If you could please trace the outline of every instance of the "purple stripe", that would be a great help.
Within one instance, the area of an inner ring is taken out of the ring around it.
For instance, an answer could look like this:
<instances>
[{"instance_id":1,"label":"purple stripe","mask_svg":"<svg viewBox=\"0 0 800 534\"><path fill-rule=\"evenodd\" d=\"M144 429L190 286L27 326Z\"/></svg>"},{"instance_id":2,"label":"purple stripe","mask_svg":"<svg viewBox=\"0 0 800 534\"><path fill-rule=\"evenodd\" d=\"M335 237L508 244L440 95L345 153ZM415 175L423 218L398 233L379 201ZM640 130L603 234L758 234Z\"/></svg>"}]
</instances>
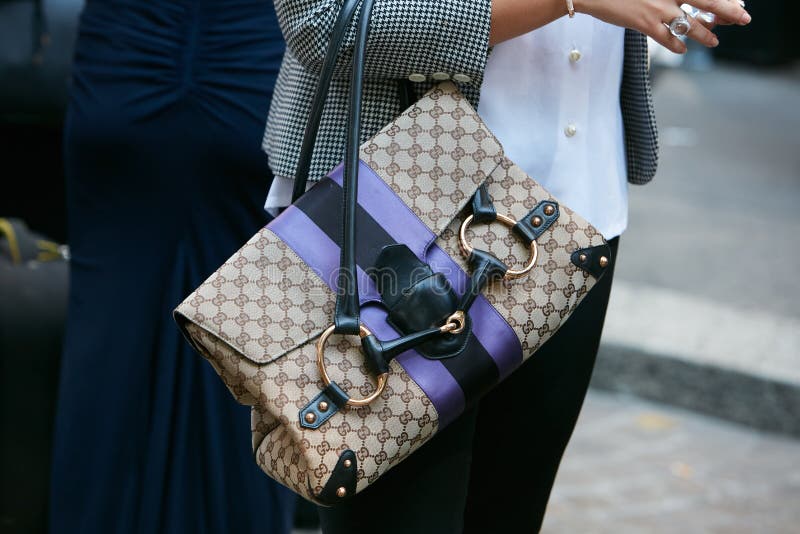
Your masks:
<instances>
[{"instance_id":1,"label":"purple stripe","mask_svg":"<svg viewBox=\"0 0 800 534\"><path fill-rule=\"evenodd\" d=\"M273 232L303 260L321 279L330 288L335 291L336 285L336 274L339 268L340 248L300 209L290 206L266 226ZM439 428L443 428L463 412L465 404L463 390L453 377L440 361L427 359L414 350L408 350L396 358L410 376L420 387L432 402L437 411L439 420ZM363 305L361 312L361 321L380 339L392 339L398 337L398 333L386 322L387 314L380 303L380 298L373 282L359 266L358 272L360 299Z\"/></svg>"},{"instance_id":2,"label":"purple stripe","mask_svg":"<svg viewBox=\"0 0 800 534\"><path fill-rule=\"evenodd\" d=\"M370 167L362 161L359 161L358 202L387 233L397 242L407 245L419 258L423 258L428 245L435 240L435 235L408 207ZM343 164L333 170L328 176L340 186L343 186Z\"/></svg>"},{"instance_id":3,"label":"purple stripe","mask_svg":"<svg viewBox=\"0 0 800 534\"><path fill-rule=\"evenodd\" d=\"M322 279L324 283L334 291L337 286L337 275L339 270L340 248L323 231L320 237L309 235L309 227L318 228L312 220L300 210L291 206L266 226L277 235L302 258L313 272ZM369 276L362 269L358 267L359 302L381 301L380 295Z\"/></svg>"},{"instance_id":4,"label":"purple stripe","mask_svg":"<svg viewBox=\"0 0 800 534\"><path fill-rule=\"evenodd\" d=\"M435 271L442 272L448 279L456 291L461 295L468 285L469 277L447 253L434 243L436 236L375 172L371 167L360 160L359 165L358 202L383 229L397 242L406 244L418 257L428 262ZM507 322L481 294L474 302L469 312L472 319L473 333L496 363L502 381L522 363L522 350L520 342L515 332ZM343 169L341 165L331 172L330 178L341 186Z\"/></svg>"}]
</instances>

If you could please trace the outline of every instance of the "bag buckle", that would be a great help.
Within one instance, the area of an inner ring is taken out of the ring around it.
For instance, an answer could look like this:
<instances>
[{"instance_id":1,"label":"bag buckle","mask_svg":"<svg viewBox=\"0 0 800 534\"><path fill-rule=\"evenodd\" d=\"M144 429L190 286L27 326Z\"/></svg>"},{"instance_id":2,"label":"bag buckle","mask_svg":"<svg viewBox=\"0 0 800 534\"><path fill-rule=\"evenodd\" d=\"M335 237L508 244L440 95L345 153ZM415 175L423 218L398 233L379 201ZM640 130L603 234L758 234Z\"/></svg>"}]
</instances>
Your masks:
<instances>
[{"instance_id":1,"label":"bag buckle","mask_svg":"<svg viewBox=\"0 0 800 534\"><path fill-rule=\"evenodd\" d=\"M458 310L449 316L443 325L438 329L443 333L458 334L462 332L466 325L466 320L464 311Z\"/></svg>"},{"instance_id":2,"label":"bag buckle","mask_svg":"<svg viewBox=\"0 0 800 534\"><path fill-rule=\"evenodd\" d=\"M529 246L530 251L528 260L522 268L516 270L508 268L503 278L509 280L519 278L528 274L532 269L536 263L538 256L538 246L536 240L531 240ZM474 214L469 214L461 224L459 232L459 245L465 257L469 257L472 253L474 249L469 243L466 237L466 232L474 218ZM502 215L498 213L496 216L496 220L511 229L517 225L517 221L513 217Z\"/></svg>"},{"instance_id":3,"label":"bag buckle","mask_svg":"<svg viewBox=\"0 0 800 534\"><path fill-rule=\"evenodd\" d=\"M334 333L335 325L330 325L322 334L318 340L316 345L317 359L317 366L325 387L330 386L332 382L326 370L324 358L324 350L328 339ZM379 397L383 392L388 381L389 372L378 375L376 389L372 394L362 399L355 399L348 396L346 401L346 405L359 407L368 405ZM371 331L361 324L359 326L359 336L362 338L372 335Z\"/></svg>"}]
</instances>

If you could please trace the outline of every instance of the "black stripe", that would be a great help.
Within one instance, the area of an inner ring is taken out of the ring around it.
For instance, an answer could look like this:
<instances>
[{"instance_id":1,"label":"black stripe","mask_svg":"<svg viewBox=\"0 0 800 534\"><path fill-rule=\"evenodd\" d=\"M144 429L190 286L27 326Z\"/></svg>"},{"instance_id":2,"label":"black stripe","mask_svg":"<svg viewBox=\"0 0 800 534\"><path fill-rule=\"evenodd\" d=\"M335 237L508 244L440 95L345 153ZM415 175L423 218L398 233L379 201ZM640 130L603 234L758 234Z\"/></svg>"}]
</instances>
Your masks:
<instances>
[{"instance_id":1,"label":"black stripe","mask_svg":"<svg viewBox=\"0 0 800 534\"><path fill-rule=\"evenodd\" d=\"M343 190L337 183L329 179L323 179L296 202L295 206L300 209L310 218L340 247L342 242L342 198ZM356 260L358 265L364 270L375 265L378 256L383 246L395 242L369 215L361 206L357 204L357 219Z\"/></svg>"},{"instance_id":2,"label":"black stripe","mask_svg":"<svg viewBox=\"0 0 800 534\"><path fill-rule=\"evenodd\" d=\"M464 351L458 356L440 360L464 391L467 407L488 392L499 380L499 371L495 362L475 336L471 333ZM300 198L294 205L302 211L334 242L341 247L342 239L342 188L333 180L326 178ZM358 265L367 272L375 265L378 255L383 247L397 242L358 204L356 216L357 231L356 256Z\"/></svg>"}]
</instances>

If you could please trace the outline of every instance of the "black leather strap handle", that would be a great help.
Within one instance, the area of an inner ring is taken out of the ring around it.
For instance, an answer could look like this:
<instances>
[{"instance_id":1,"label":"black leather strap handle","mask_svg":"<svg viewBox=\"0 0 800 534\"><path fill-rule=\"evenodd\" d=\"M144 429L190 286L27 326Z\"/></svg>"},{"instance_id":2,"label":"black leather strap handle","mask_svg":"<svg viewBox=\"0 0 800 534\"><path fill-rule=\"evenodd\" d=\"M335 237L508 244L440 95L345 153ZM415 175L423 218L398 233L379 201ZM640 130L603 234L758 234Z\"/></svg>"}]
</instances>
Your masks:
<instances>
[{"instance_id":1,"label":"black leather strap handle","mask_svg":"<svg viewBox=\"0 0 800 534\"><path fill-rule=\"evenodd\" d=\"M325 103L327 99L336 61L352 19L357 10L361 0L345 0L338 17L331 32L331 36L322 67L306 126L295 176L292 199L293 204L305 192L310 170L314 146L317 136Z\"/></svg>"},{"instance_id":2,"label":"black leather strap handle","mask_svg":"<svg viewBox=\"0 0 800 534\"><path fill-rule=\"evenodd\" d=\"M345 0L333 28L306 126L293 188L292 203L305 193L310 170L313 151L336 62L351 22L361 3L361 11L353 57L343 183L343 236L337 285L338 289L334 319L335 331L342 334L359 334L359 305L355 251L358 159L361 116L361 102L364 72L364 61L370 18L374 0Z\"/></svg>"},{"instance_id":3,"label":"black leather strap handle","mask_svg":"<svg viewBox=\"0 0 800 534\"><path fill-rule=\"evenodd\" d=\"M366 44L369 31L370 18L374 0L363 0L357 32L356 44L354 49L350 95L346 149L344 167L343 190L343 233L335 315L334 314L335 332L342 334L360 334L359 318L359 303L357 283L356 249L355 245L356 235L357 181L358 175L362 93Z\"/></svg>"},{"instance_id":4,"label":"black leather strap handle","mask_svg":"<svg viewBox=\"0 0 800 534\"><path fill-rule=\"evenodd\" d=\"M337 57L351 22L361 3L361 10L352 62L352 71L343 182L343 198L342 245L337 284L338 289L334 319L335 331L342 334L359 334L359 304L357 282L357 270L355 254L357 189L362 91L364 75L364 62L371 12L375 0L345 0L333 29L306 127L295 179L292 202L296 201L305 191L311 164L311 160L324 106L328 93Z\"/></svg>"}]
</instances>

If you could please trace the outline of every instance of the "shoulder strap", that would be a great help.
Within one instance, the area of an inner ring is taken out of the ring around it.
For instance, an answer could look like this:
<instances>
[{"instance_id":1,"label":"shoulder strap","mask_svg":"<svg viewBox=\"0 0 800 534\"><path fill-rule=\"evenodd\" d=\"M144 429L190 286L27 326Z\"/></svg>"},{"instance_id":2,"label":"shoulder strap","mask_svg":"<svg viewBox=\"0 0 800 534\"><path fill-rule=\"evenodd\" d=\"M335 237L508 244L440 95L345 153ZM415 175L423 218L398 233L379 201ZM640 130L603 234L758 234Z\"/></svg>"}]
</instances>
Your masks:
<instances>
[{"instance_id":1,"label":"shoulder strap","mask_svg":"<svg viewBox=\"0 0 800 534\"><path fill-rule=\"evenodd\" d=\"M362 91L364 74L364 63L371 13L374 0L363 0L354 51L351 84L343 184L343 234L335 315L334 320L337 332L344 334L359 334L359 304L357 282L356 249L355 245L356 235L357 182L359 163L359 144L360 136Z\"/></svg>"},{"instance_id":2,"label":"shoulder strap","mask_svg":"<svg viewBox=\"0 0 800 534\"><path fill-rule=\"evenodd\" d=\"M361 0L345 0L338 17L331 32L331 36L321 70L310 112L308 117L295 176L292 199L293 204L305 192L310 170L313 151L324 108L337 59L343 42L353 17L356 12Z\"/></svg>"},{"instance_id":3,"label":"shoulder strap","mask_svg":"<svg viewBox=\"0 0 800 534\"><path fill-rule=\"evenodd\" d=\"M371 13L375 0L345 0L333 29L306 127L295 179L292 202L296 201L305 191L311 164L311 159L324 105L327 98L335 64L351 21L361 3L361 9L353 55L343 182L343 196L342 245L337 284L338 288L334 318L335 332L343 334L359 334L359 305L357 281L357 266L355 257L357 188L362 93L364 74L364 60Z\"/></svg>"}]
</instances>

